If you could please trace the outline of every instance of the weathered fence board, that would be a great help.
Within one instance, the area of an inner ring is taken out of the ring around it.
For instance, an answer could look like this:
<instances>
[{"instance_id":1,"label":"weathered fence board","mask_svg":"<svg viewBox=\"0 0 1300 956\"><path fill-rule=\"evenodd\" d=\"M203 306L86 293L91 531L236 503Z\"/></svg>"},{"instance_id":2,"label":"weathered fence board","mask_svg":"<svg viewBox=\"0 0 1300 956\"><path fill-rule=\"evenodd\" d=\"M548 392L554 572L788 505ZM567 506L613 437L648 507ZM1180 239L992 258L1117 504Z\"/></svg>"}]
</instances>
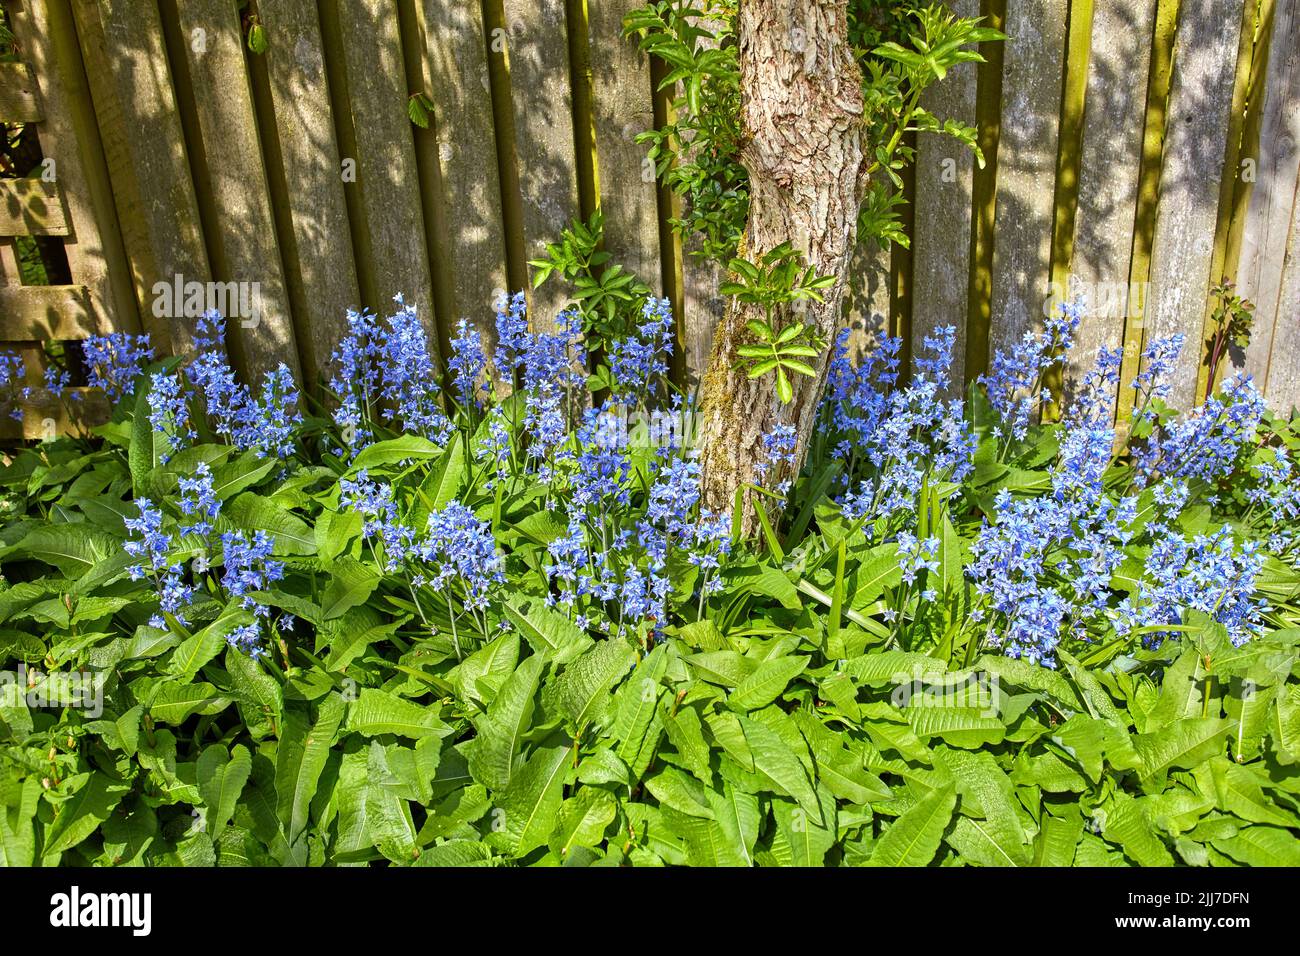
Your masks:
<instances>
[{"instance_id":1,"label":"weathered fence board","mask_svg":"<svg viewBox=\"0 0 1300 956\"><path fill-rule=\"evenodd\" d=\"M21 7L10 6L11 24L38 77L42 98L50 110L36 130L52 179L60 194L60 211L66 211L65 221L68 231L63 247L73 279L87 288L96 331L138 331L141 326L128 262L118 226L112 188L87 81L69 0L25 0Z\"/></svg>"},{"instance_id":2,"label":"weathered fence board","mask_svg":"<svg viewBox=\"0 0 1300 956\"><path fill-rule=\"evenodd\" d=\"M568 52L568 33L564 0L504 0L505 36L493 38L493 50L508 57L516 162L521 192L525 253L528 260L544 256L546 244L558 241L562 230L579 215L579 206ZM551 329L557 313L569 299L559 282L550 281L533 293L532 317L538 329Z\"/></svg>"},{"instance_id":3,"label":"weathered fence board","mask_svg":"<svg viewBox=\"0 0 1300 956\"><path fill-rule=\"evenodd\" d=\"M215 280L249 285L256 315L229 316L227 340L234 361L254 382L283 362L297 377L300 371L286 286L284 282L244 54L237 8L224 0L187 0L178 6L181 29L191 39L187 49L189 75L193 88L213 209L205 224Z\"/></svg>"},{"instance_id":4,"label":"weathered fence board","mask_svg":"<svg viewBox=\"0 0 1300 956\"><path fill-rule=\"evenodd\" d=\"M416 307L433 345L437 345L433 290L418 177L405 84L406 77L397 20L389 4L378 0L337 3L338 22L346 63L347 102L350 106L356 156L344 156L343 161L355 160L356 180L345 187L359 192L359 202L349 210L359 214L353 222L361 290L366 303L377 310L393 310L392 296L402 293L407 303Z\"/></svg>"},{"instance_id":5,"label":"weathered fence board","mask_svg":"<svg viewBox=\"0 0 1300 956\"><path fill-rule=\"evenodd\" d=\"M890 312L891 251L881 248L874 239L863 238L857 242L848 265L849 280L844 292L841 313L843 325L850 329L848 341L849 354L856 358L872 350L889 328Z\"/></svg>"},{"instance_id":6,"label":"weathered fence board","mask_svg":"<svg viewBox=\"0 0 1300 956\"><path fill-rule=\"evenodd\" d=\"M11 123L37 122L44 117L36 93L36 87L26 62L18 63L0 63L0 122Z\"/></svg>"},{"instance_id":7,"label":"weathered fence board","mask_svg":"<svg viewBox=\"0 0 1300 956\"><path fill-rule=\"evenodd\" d=\"M292 235L280 236L304 377L309 384L326 372L331 352L346 330L346 311L360 306L360 297L319 22L313 11L305 16L296 0L259 0L258 8L268 41L266 60L277 137L292 224Z\"/></svg>"},{"instance_id":8,"label":"weathered fence board","mask_svg":"<svg viewBox=\"0 0 1300 956\"><path fill-rule=\"evenodd\" d=\"M1171 86L1145 319L1148 339L1183 331L1187 340L1171 376L1170 405L1186 409L1192 405L1195 397L1209 293L1215 234L1242 16L1225 16L1221 6L1211 0L1183 0L1180 6L1174 52L1175 68Z\"/></svg>"},{"instance_id":9,"label":"weathered fence board","mask_svg":"<svg viewBox=\"0 0 1300 956\"><path fill-rule=\"evenodd\" d=\"M1279 337L1275 332L1292 326L1297 315L1281 310L1281 286L1300 174L1300 2L1296 0L1277 0L1274 6L1273 30L1264 85L1258 157L1249 157L1255 161L1255 181L1246 215L1238 274L1238 291L1256 305L1252 336L1244 356L1244 368L1264 389L1270 378L1270 355L1274 348L1284 352L1290 347L1285 334Z\"/></svg>"},{"instance_id":10,"label":"weathered fence board","mask_svg":"<svg viewBox=\"0 0 1300 956\"><path fill-rule=\"evenodd\" d=\"M32 236L36 235L67 236L70 232L58 187L53 183L38 178L0 179L0 236Z\"/></svg>"},{"instance_id":11,"label":"weathered fence board","mask_svg":"<svg viewBox=\"0 0 1300 956\"><path fill-rule=\"evenodd\" d=\"M934 134L918 135L916 169L915 234L912 238L913 307L911 324L914 354L920 350L925 337L944 325L955 325L957 332L953 355L951 394L962 394L965 375L966 323L968 304L974 160L973 152L951 137ZM972 125L976 122L977 73L974 63L950 71L944 81L929 88L922 96L922 106L943 121L949 119ZM979 0L951 0L946 4L956 16L971 17L980 15Z\"/></svg>"},{"instance_id":12,"label":"weathered fence board","mask_svg":"<svg viewBox=\"0 0 1300 956\"><path fill-rule=\"evenodd\" d=\"M28 286L0 284L0 340L9 341L19 340L42 341L75 340L106 331L96 316L87 287L83 285L61 286Z\"/></svg>"},{"instance_id":13,"label":"weathered fence board","mask_svg":"<svg viewBox=\"0 0 1300 956\"><path fill-rule=\"evenodd\" d=\"M596 153L601 208L604 214L606 248L613 256L613 260L633 272L654 289L661 287L656 187L653 167L648 160L646 147L635 140L638 135L654 128L653 84L649 60L633 42L621 38L623 16L637 5L629 0L588 0Z\"/></svg>"},{"instance_id":14,"label":"weathered fence board","mask_svg":"<svg viewBox=\"0 0 1300 956\"><path fill-rule=\"evenodd\" d=\"M1076 336L1077 348L1067 375L1076 382L1092 367L1101 346L1113 348L1123 344L1126 323L1139 303L1130 301L1130 283L1152 31L1156 7L1156 0L1111 0L1094 5L1081 149L1076 222L1070 267L1071 293L1081 295L1086 313Z\"/></svg>"},{"instance_id":15,"label":"weathered fence board","mask_svg":"<svg viewBox=\"0 0 1300 956\"><path fill-rule=\"evenodd\" d=\"M492 307L498 294L507 291L506 254L499 173L481 5L453 0L426 0L417 7L424 23L426 49L424 58L436 120L442 191L439 200L444 207L454 322L463 317L480 330L487 345L495 343Z\"/></svg>"},{"instance_id":16,"label":"weathered fence board","mask_svg":"<svg viewBox=\"0 0 1300 956\"><path fill-rule=\"evenodd\" d=\"M1051 248L1062 70L1065 49L1067 0L1008 0L1005 32L1009 36L1004 53L1000 138L998 146L993 269L991 293L991 350L1003 348L1041 324L1050 289Z\"/></svg>"},{"instance_id":17,"label":"weathered fence board","mask_svg":"<svg viewBox=\"0 0 1300 956\"><path fill-rule=\"evenodd\" d=\"M211 279L188 157L164 47L162 26L155 3L139 0L73 0L78 33L107 163L113 184L113 195L144 325L161 351L185 352L192 346L192 324L181 315L159 315L153 290L158 282L172 283L175 276L202 283Z\"/></svg>"},{"instance_id":18,"label":"weathered fence board","mask_svg":"<svg viewBox=\"0 0 1300 956\"><path fill-rule=\"evenodd\" d=\"M1279 292L1277 311L1278 319L1285 319L1290 326L1289 333L1274 334L1267 378L1267 393L1271 406L1286 411L1300 406L1300 344L1294 331L1295 322L1300 315L1300 201L1293 206L1291 227L1287 241L1285 258Z\"/></svg>"}]
</instances>

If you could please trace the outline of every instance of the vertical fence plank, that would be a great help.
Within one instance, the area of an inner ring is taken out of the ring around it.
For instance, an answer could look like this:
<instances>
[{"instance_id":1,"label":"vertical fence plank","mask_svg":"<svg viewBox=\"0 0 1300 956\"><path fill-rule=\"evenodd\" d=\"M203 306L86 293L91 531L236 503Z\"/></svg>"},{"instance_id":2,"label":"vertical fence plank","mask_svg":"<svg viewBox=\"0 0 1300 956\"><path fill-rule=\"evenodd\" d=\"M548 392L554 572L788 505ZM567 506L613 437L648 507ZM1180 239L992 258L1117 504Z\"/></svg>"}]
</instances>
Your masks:
<instances>
[{"instance_id":1,"label":"vertical fence plank","mask_svg":"<svg viewBox=\"0 0 1300 956\"><path fill-rule=\"evenodd\" d=\"M935 134L918 135L916 166L915 234L912 247L913 310L912 315L913 355L920 350L925 336L945 325L954 325L957 330L949 394L960 395L964 390L974 166L973 152L953 138ZM922 95L922 106L939 118L974 125L976 121L977 71L973 63L956 68ZM947 7L958 17L978 17L980 12L979 0L949 0Z\"/></svg>"},{"instance_id":2,"label":"vertical fence plank","mask_svg":"<svg viewBox=\"0 0 1300 956\"><path fill-rule=\"evenodd\" d=\"M346 2L328 1L336 5L346 69L347 95L355 137L356 157L343 157L355 161L357 180L346 187L361 192L356 208L362 221L353 224L361 290L367 304L379 311L392 309L391 296L402 292L407 303L416 306L433 345L437 342L433 294L412 131L407 102L406 77L396 14L391 4L376 0Z\"/></svg>"},{"instance_id":3,"label":"vertical fence plank","mask_svg":"<svg viewBox=\"0 0 1300 956\"><path fill-rule=\"evenodd\" d=\"M1276 348L1286 351L1288 334L1294 335L1297 317L1281 308L1283 273L1300 169L1300 0L1278 0L1274 7L1273 28L1264 83L1255 181L1246 215L1238 274L1239 293L1256 304L1252 336L1244 357L1244 367L1263 389L1271 380L1269 355Z\"/></svg>"},{"instance_id":4,"label":"vertical fence plank","mask_svg":"<svg viewBox=\"0 0 1300 956\"><path fill-rule=\"evenodd\" d=\"M254 313L227 323L227 340L233 359L250 381L259 381L263 374L283 363L301 378L286 285L283 274L251 93L237 8L224 0L187 0L177 5L181 30L189 39L186 52L214 210L207 227L215 279L242 288L251 288Z\"/></svg>"},{"instance_id":5,"label":"vertical fence plank","mask_svg":"<svg viewBox=\"0 0 1300 956\"><path fill-rule=\"evenodd\" d=\"M522 213L526 259L542 257L548 243L557 242L563 229L579 216L579 205L568 53L566 10L564 0L505 0L503 5L506 42L503 51L508 57L517 165L522 201ZM553 280L534 292L531 314L538 329L551 330L556 315L568 299L567 290Z\"/></svg>"},{"instance_id":6,"label":"vertical fence plank","mask_svg":"<svg viewBox=\"0 0 1300 956\"><path fill-rule=\"evenodd\" d=\"M1300 335L1296 335L1300 322L1300 192L1295 192L1290 227L1279 291L1275 325L1267 377L1267 399L1272 407L1285 414L1293 412L1300 404Z\"/></svg>"},{"instance_id":7,"label":"vertical fence plank","mask_svg":"<svg viewBox=\"0 0 1300 956\"><path fill-rule=\"evenodd\" d=\"M636 142L637 135L654 128L653 84L648 57L639 51L634 40L622 38L622 17L637 5L631 0L587 0L593 85L595 135L600 202L605 218L606 247L616 261L655 288L661 285L656 193L653 167L648 163L646 148Z\"/></svg>"},{"instance_id":8,"label":"vertical fence plank","mask_svg":"<svg viewBox=\"0 0 1300 956\"><path fill-rule=\"evenodd\" d=\"M1005 48L997 174L991 310L990 351L1003 348L1040 323L1050 286L1051 236L1054 217L1054 182L1057 157L1062 68L1065 48L1067 0L1008 0L1005 32L1010 36Z\"/></svg>"},{"instance_id":9,"label":"vertical fence plank","mask_svg":"<svg viewBox=\"0 0 1300 956\"><path fill-rule=\"evenodd\" d=\"M1186 344L1171 376L1170 405L1189 409L1195 397L1211 271L1241 25L1241 8L1228 17L1214 0L1183 0L1179 9L1173 61L1174 71L1170 93L1145 321L1152 339L1180 331L1186 334Z\"/></svg>"},{"instance_id":10,"label":"vertical fence plank","mask_svg":"<svg viewBox=\"0 0 1300 956\"><path fill-rule=\"evenodd\" d=\"M129 259L143 326L151 333L159 351L185 352L192 346L191 327L174 307L169 316L154 297L157 283L171 284L178 274L186 281L209 281L210 272L191 175L156 4L149 0L72 0L77 29L112 185L122 236Z\"/></svg>"},{"instance_id":11,"label":"vertical fence plank","mask_svg":"<svg viewBox=\"0 0 1300 956\"><path fill-rule=\"evenodd\" d=\"M857 242L848 264L848 281L844 289L841 316L841 325L851 330L848 340L849 355L856 361L869 352L878 344L881 336L890 332L891 252L880 247L874 239L862 238ZM962 329L965 325L963 314L958 324Z\"/></svg>"},{"instance_id":12,"label":"vertical fence plank","mask_svg":"<svg viewBox=\"0 0 1300 956\"><path fill-rule=\"evenodd\" d=\"M426 42L425 69L434 106L445 211L455 320L464 317L481 330L487 343L495 341L491 308L496 295L507 288L505 239L482 11L480 3L461 0L426 0L417 8L423 19Z\"/></svg>"},{"instance_id":13,"label":"vertical fence plank","mask_svg":"<svg viewBox=\"0 0 1300 956\"><path fill-rule=\"evenodd\" d=\"M44 156L54 163L54 180L66 206L71 233L63 243L73 281L88 288L92 322L101 331L139 331L140 323L128 265L118 229L111 188L100 150L99 136L67 0L27 0L21 9L10 5L11 23L35 72L47 118L36 128Z\"/></svg>"},{"instance_id":14,"label":"vertical fence plank","mask_svg":"<svg viewBox=\"0 0 1300 956\"><path fill-rule=\"evenodd\" d=\"M305 382L313 383L326 372L331 351L346 329L346 311L361 304L341 173L341 161L334 126L319 22L314 9L304 15L300 4L289 0L259 0L258 8L267 36L266 64L281 160L292 224L292 235L280 235Z\"/></svg>"},{"instance_id":15,"label":"vertical fence plank","mask_svg":"<svg viewBox=\"0 0 1300 956\"><path fill-rule=\"evenodd\" d=\"M1137 303L1130 303L1130 274L1137 202L1155 0L1105 0L1094 5L1082 138L1077 207L1068 293L1081 295L1085 309L1067 376L1075 382L1092 367L1101 346L1114 347L1123 344L1126 321Z\"/></svg>"}]
</instances>

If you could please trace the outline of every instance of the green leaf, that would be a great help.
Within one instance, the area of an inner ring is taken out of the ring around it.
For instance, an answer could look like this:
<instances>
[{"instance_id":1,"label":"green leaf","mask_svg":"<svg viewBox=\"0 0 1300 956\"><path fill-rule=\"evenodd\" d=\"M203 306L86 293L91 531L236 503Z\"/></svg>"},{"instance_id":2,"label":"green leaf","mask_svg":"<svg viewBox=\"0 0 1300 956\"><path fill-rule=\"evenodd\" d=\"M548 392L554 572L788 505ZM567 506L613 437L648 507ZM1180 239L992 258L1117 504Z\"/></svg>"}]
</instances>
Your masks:
<instances>
[{"instance_id":1,"label":"green leaf","mask_svg":"<svg viewBox=\"0 0 1300 956\"><path fill-rule=\"evenodd\" d=\"M1226 753L1227 735L1232 723L1222 718L1182 718L1154 732L1135 735L1133 742L1142 762L1139 774L1143 789L1149 793L1163 789L1168 770L1179 768L1193 768L1213 756Z\"/></svg>"},{"instance_id":2,"label":"green leaf","mask_svg":"<svg viewBox=\"0 0 1300 956\"><path fill-rule=\"evenodd\" d=\"M392 622L361 628L346 628L331 640L329 653L325 663L326 669L332 671L343 671L373 644L390 637L410 620L409 615L404 615L399 619Z\"/></svg>"},{"instance_id":3,"label":"green leaf","mask_svg":"<svg viewBox=\"0 0 1300 956\"><path fill-rule=\"evenodd\" d=\"M428 508L433 511L442 509L458 495L466 476L466 466L464 446L461 442L453 442L431 471L420 489L423 500Z\"/></svg>"},{"instance_id":4,"label":"green leaf","mask_svg":"<svg viewBox=\"0 0 1300 956\"><path fill-rule=\"evenodd\" d=\"M575 729L585 728L589 722L601 719L610 700L610 690L616 681L625 674L635 661L636 655L632 647L621 639L612 638L598 643L583 655L567 664L557 678L552 679L544 694L548 709L564 714Z\"/></svg>"},{"instance_id":5,"label":"green leaf","mask_svg":"<svg viewBox=\"0 0 1300 956\"><path fill-rule=\"evenodd\" d=\"M750 674L739 683L728 699L728 705L741 713L759 709L771 703L784 691L791 681L803 671L810 661L806 656L785 656L764 661Z\"/></svg>"},{"instance_id":6,"label":"green leaf","mask_svg":"<svg viewBox=\"0 0 1300 956\"><path fill-rule=\"evenodd\" d=\"M43 854L51 856L64 852L80 843L99 828L121 801L130 788L128 784L117 781L100 771L92 771L83 785L65 802L59 805L53 822L46 833Z\"/></svg>"},{"instance_id":7,"label":"green leaf","mask_svg":"<svg viewBox=\"0 0 1300 956\"><path fill-rule=\"evenodd\" d=\"M432 735L444 735L449 729L439 718L437 709L419 705L384 691L372 688L365 688L360 693L359 697L348 705L346 730L368 736L373 736L390 733L415 739Z\"/></svg>"},{"instance_id":8,"label":"green leaf","mask_svg":"<svg viewBox=\"0 0 1300 956\"><path fill-rule=\"evenodd\" d=\"M121 541L112 535L83 523L41 524L31 530L17 546L17 551L57 568L69 577L79 577L120 549Z\"/></svg>"},{"instance_id":9,"label":"green leaf","mask_svg":"<svg viewBox=\"0 0 1300 956\"><path fill-rule=\"evenodd\" d=\"M1250 826L1239 831L1234 837L1212 841L1212 847L1240 864L1255 867L1300 867L1300 841L1287 830L1266 826Z\"/></svg>"},{"instance_id":10,"label":"green leaf","mask_svg":"<svg viewBox=\"0 0 1300 956\"><path fill-rule=\"evenodd\" d=\"M343 513L325 511L318 517L315 529L315 539L319 555L323 561L332 562L349 548L352 541L361 535L364 524L362 516L353 510Z\"/></svg>"},{"instance_id":11,"label":"green leaf","mask_svg":"<svg viewBox=\"0 0 1300 956\"><path fill-rule=\"evenodd\" d=\"M1006 733L1006 728L1000 720L977 708L949 706L910 706L905 712L909 722L918 738L925 740L932 737L938 737L955 746L969 748L977 748L1001 742Z\"/></svg>"},{"instance_id":12,"label":"green leaf","mask_svg":"<svg viewBox=\"0 0 1300 956\"><path fill-rule=\"evenodd\" d=\"M515 760L532 720L535 696L546 664L541 655L533 655L522 661L501 687L486 715L475 722L477 734L468 749L469 767L475 779L493 792L507 789L513 775Z\"/></svg>"},{"instance_id":13,"label":"green leaf","mask_svg":"<svg viewBox=\"0 0 1300 956\"><path fill-rule=\"evenodd\" d=\"M227 645L227 636L237 627L252 620L252 613L239 610L225 614L184 641L174 650L167 669L169 673L182 683L192 680L200 668L217 656Z\"/></svg>"},{"instance_id":14,"label":"green leaf","mask_svg":"<svg viewBox=\"0 0 1300 956\"><path fill-rule=\"evenodd\" d=\"M877 841L866 865L875 867L926 866L933 860L953 815L957 800L956 792L952 783L930 791L893 822Z\"/></svg>"},{"instance_id":15,"label":"green leaf","mask_svg":"<svg viewBox=\"0 0 1300 956\"><path fill-rule=\"evenodd\" d=\"M210 715L219 712L229 706L231 699L220 692L211 683L203 682L182 684L172 681L162 681L157 686L149 705L149 713L155 721L177 726L195 714Z\"/></svg>"},{"instance_id":16,"label":"green leaf","mask_svg":"<svg viewBox=\"0 0 1300 956\"><path fill-rule=\"evenodd\" d=\"M503 609L507 618L516 626L535 651L548 654L550 658L558 663L571 659L592 643L591 638L562 614L547 607L539 597L514 597L507 600Z\"/></svg>"},{"instance_id":17,"label":"green leaf","mask_svg":"<svg viewBox=\"0 0 1300 956\"><path fill-rule=\"evenodd\" d=\"M274 541L274 553L278 555L310 555L316 552L316 543L314 530L298 517L274 504L268 499L253 492L245 492L223 506L223 517L227 518L237 527L248 532L265 531Z\"/></svg>"},{"instance_id":18,"label":"green leaf","mask_svg":"<svg viewBox=\"0 0 1300 956\"><path fill-rule=\"evenodd\" d=\"M1107 841L1121 846L1127 856L1140 866L1171 866L1175 861L1163 843L1155 834L1152 822L1144 812L1140 801L1126 794L1116 793L1103 807L1098 816L1102 824L1102 836Z\"/></svg>"},{"instance_id":19,"label":"green leaf","mask_svg":"<svg viewBox=\"0 0 1300 956\"><path fill-rule=\"evenodd\" d=\"M763 722L746 716L738 716L739 721L744 733L745 740L752 754L756 772L770 784L770 788L781 795L793 797L813 821L822 823L820 803L808 777L806 769L795 753L777 733Z\"/></svg>"},{"instance_id":20,"label":"green leaf","mask_svg":"<svg viewBox=\"0 0 1300 956\"><path fill-rule=\"evenodd\" d=\"M413 461L434 459L443 454L443 448L423 437L415 435L403 435L401 437L372 444L360 451L351 463L350 472L354 474L361 470L371 470L390 465Z\"/></svg>"},{"instance_id":21,"label":"green leaf","mask_svg":"<svg viewBox=\"0 0 1300 956\"><path fill-rule=\"evenodd\" d=\"M515 857L522 857L546 843L556 828L563 797L565 774L571 752L568 746L539 747L513 777L498 805L502 827L501 831L490 834L489 843L496 842Z\"/></svg>"},{"instance_id":22,"label":"green leaf","mask_svg":"<svg viewBox=\"0 0 1300 956\"><path fill-rule=\"evenodd\" d=\"M132 420L131 439L128 448L128 462L134 495L138 498L147 494L148 476L159 463L158 451L155 447L155 437L149 417L151 406L150 396L152 391L152 386L138 390L135 403ZM165 442L161 435L157 437L160 442Z\"/></svg>"},{"instance_id":23,"label":"green leaf","mask_svg":"<svg viewBox=\"0 0 1300 956\"><path fill-rule=\"evenodd\" d=\"M250 754L244 746L238 744L229 753L222 744L212 744L203 750L197 762L196 775L198 790L207 809L206 831L214 841L218 838L235 813L239 798L251 772L252 762Z\"/></svg>"},{"instance_id":24,"label":"green leaf","mask_svg":"<svg viewBox=\"0 0 1300 956\"><path fill-rule=\"evenodd\" d=\"M576 847L599 847L605 833L617 814L617 805L612 793L592 787L587 787L578 791L577 795L563 803L559 812L557 825L548 843L557 856L564 858Z\"/></svg>"},{"instance_id":25,"label":"green leaf","mask_svg":"<svg viewBox=\"0 0 1300 956\"><path fill-rule=\"evenodd\" d=\"M344 714L343 699L335 694L328 694L320 703L315 724L310 724L306 712L299 708L287 710L276 755L275 788L277 799L277 815L289 845L294 845L308 824L310 808L331 746Z\"/></svg>"},{"instance_id":26,"label":"green leaf","mask_svg":"<svg viewBox=\"0 0 1300 956\"><path fill-rule=\"evenodd\" d=\"M332 564L330 581L322 598L322 615L325 620L337 618L351 608L359 606L369 599L383 579L370 567L348 556L341 556Z\"/></svg>"}]
</instances>

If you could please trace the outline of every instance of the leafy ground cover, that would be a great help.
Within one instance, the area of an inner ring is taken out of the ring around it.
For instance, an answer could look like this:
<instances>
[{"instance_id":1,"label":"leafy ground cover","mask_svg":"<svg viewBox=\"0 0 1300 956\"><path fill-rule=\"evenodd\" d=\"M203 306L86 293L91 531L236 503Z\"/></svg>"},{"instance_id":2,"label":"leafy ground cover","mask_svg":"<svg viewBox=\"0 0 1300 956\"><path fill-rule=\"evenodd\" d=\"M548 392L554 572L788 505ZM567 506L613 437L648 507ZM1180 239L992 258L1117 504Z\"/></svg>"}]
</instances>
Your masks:
<instances>
[{"instance_id":1,"label":"leafy ground cover","mask_svg":"<svg viewBox=\"0 0 1300 956\"><path fill-rule=\"evenodd\" d=\"M521 295L499 303L494 349L462 322L444 369L433 358L418 315L399 301L389 317L353 312L322 404L301 395L284 371L245 387L226 364L220 316L204 318L193 357L155 360L144 340L115 335L88 343L92 380L118 402L110 424L14 452L0 474L0 658L0 861L22 865L499 865L1293 865L1300 862L1300 720L1296 432L1241 378L1186 415L1165 407L1163 381L1180 341L1152 342L1137 382L1118 382L1119 354L1102 351L1092 375L1072 385L1058 422L1043 414L1043 380L1069 349L1078 318L1069 306L960 398L947 379L952 330L937 333L903 376L895 339L855 364L840 340L813 445L798 463L790 426L767 435L762 485L740 488L731 514L702 511L686 401L666 380L673 323L666 303L647 298L632 334L604 339L598 360L585 354L581 323L566 313L555 334L530 333ZM1128 442L1116 442L1113 401L1118 388L1137 390ZM13 401L21 375L16 358L0 364L0 395ZM740 508L759 508L760 538L740 538Z\"/></svg>"}]
</instances>

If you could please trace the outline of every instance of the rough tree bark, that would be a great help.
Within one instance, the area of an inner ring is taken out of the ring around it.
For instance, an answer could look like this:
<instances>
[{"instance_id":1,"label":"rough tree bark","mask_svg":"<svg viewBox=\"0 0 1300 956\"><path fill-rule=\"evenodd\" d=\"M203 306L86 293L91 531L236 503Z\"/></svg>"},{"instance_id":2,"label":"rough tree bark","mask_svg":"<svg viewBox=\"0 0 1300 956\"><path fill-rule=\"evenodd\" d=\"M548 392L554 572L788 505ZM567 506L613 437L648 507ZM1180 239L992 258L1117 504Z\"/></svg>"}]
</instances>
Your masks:
<instances>
[{"instance_id":1,"label":"rough tree bark","mask_svg":"<svg viewBox=\"0 0 1300 956\"><path fill-rule=\"evenodd\" d=\"M840 312L844 279L856 236L856 223L864 182L862 75L847 37L847 0L741 0L737 32L743 97L741 122L745 136L740 158L750 177L750 210L744 237L744 254L752 261L784 242L791 242L818 273L837 277L821 303L807 303L799 318L814 325L823 337L833 342ZM829 349L813 362L817 377L793 375L794 397L790 404L779 403L771 375L748 381L743 370L734 371L737 347L750 341L745 322L762 316L761 308L732 302L715 333L710 362L701 383L699 434L704 502L718 512L732 509L736 488L753 479L755 466L763 459L762 436L778 424L794 424L797 431L796 461L802 462L828 367ZM743 525L746 534L754 532L757 517L746 502Z\"/></svg>"}]
</instances>

